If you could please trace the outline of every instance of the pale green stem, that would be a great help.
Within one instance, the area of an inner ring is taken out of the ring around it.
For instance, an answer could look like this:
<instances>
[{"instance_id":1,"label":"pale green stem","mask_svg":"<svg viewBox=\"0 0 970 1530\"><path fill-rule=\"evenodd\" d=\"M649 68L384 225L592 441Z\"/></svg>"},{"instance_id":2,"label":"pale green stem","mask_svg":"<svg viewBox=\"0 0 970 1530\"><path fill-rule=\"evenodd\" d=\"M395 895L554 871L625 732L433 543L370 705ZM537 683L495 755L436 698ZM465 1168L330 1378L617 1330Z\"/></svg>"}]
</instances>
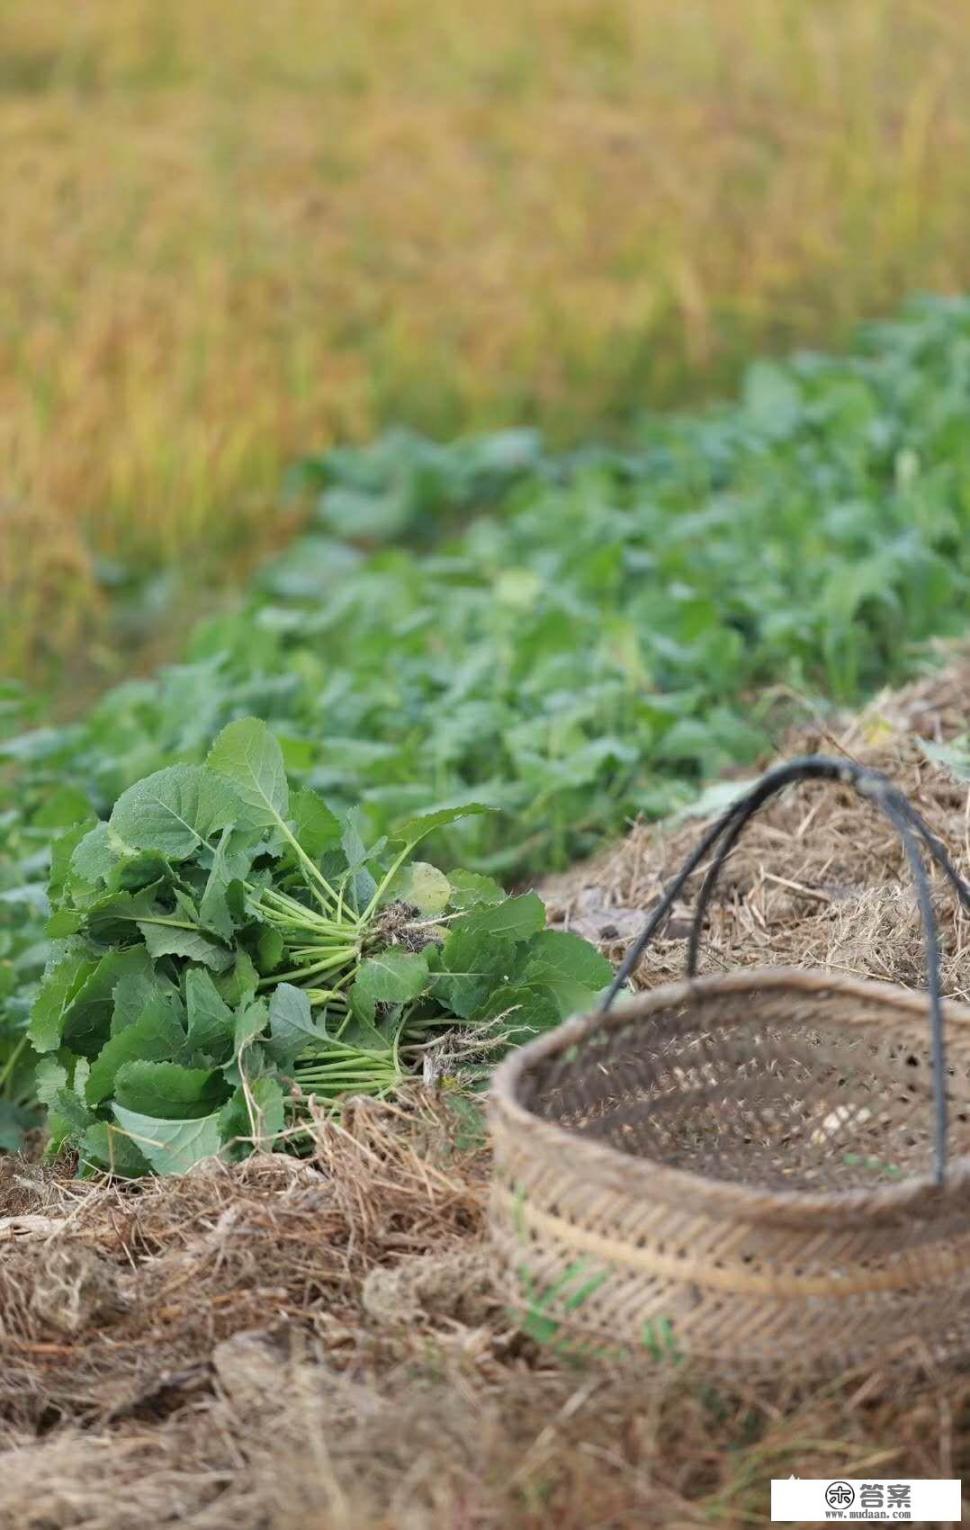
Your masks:
<instances>
[{"instance_id":1,"label":"pale green stem","mask_svg":"<svg viewBox=\"0 0 970 1530\"><path fill-rule=\"evenodd\" d=\"M257 904L271 903L273 909L264 912L274 912L274 917L281 919L284 915L305 926L309 925L315 928L334 930L357 924L356 916L344 912L339 899L334 919L324 918L295 899L273 888L260 889Z\"/></svg>"},{"instance_id":2,"label":"pale green stem","mask_svg":"<svg viewBox=\"0 0 970 1530\"><path fill-rule=\"evenodd\" d=\"M408 843L394 861L377 888L370 902L361 917L361 921L365 923L371 919L383 896L404 863L415 847L417 842Z\"/></svg>"},{"instance_id":3,"label":"pale green stem","mask_svg":"<svg viewBox=\"0 0 970 1530\"><path fill-rule=\"evenodd\" d=\"M285 836L291 844L304 868L319 885L323 895L315 889L311 888L324 907L336 905L336 894L333 888L316 865L306 853L283 819L279 817L278 822Z\"/></svg>"},{"instance_id":4,"label":"pale green stem","mask_svg":"<svg viewBox=\"0 0 970 1530\"><path fill-rule=\"evenodd\" d=\"M205 930L199 925L191 922L178 920L171 917L140 915L134 922L141 924L150 924L187 930L203 936L210 939L209 932ZM210 937L216 939L219 937Z\"/></svg>"},{"instance_id":5,"label":"pale green stem","mask_svg":"<svg viewBox=\"0 0 970 1530\"><path fill-rule=\"evenodd\" d=\"M274 973L269 977L262 979L259 984L260 988L274 986L282 982L288 982L292 980L304 980L343 965L348 961L353 959L357 953L353 949L337 957L331 957L310 967L293 969L283 974Z\"/></svg>"},{"instance_id":6,"label":"pale green stem","mask_svg":"<svg viewBox=\"0 0 970 1530\"><path fill-rule=\"evenodd\" d=\"M342 925L332 921L315 918L312 911L306 910L302 918L294 914L271 905L260 903L252 903L252 908L255 913L281 929L288 929L307 933L314 932L322 934L345 934L353 927L346 924Z\"/></svg>"},{"instance_id":7,"label":"pale green stem","mask_svg":"<svg viewBox=\"0 0 970 1530\"><path fill-rule=\"evenodd\" d=\"M311 1007L334 1003L347 1004L346 996L340 989L311 989L306 991Z\"/></svg>"},{"instance_id":8,"label":"pale green stem","mask_svg":"<svg viewBox=\"0 0 970 1530\"><path fill-rule=\"evenodd\" d=\"M294 962L313 961L323 959L329 955L336 955L338 951L343 951L347 947L338 945L331 941L304 946L287 946L287 954ZM351 948L357 955L357 947Z\"/></svg>"}]
</instances>

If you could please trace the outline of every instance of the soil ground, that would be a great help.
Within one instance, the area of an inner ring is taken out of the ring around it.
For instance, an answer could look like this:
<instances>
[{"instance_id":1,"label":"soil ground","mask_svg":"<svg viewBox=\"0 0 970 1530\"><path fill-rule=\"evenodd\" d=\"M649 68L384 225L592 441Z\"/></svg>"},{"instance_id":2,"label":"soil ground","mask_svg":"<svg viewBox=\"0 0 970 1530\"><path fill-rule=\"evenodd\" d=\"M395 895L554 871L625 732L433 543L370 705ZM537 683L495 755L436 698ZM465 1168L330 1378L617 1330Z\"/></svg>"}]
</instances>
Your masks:
<instances>
[{"instance_id":1,"label":"soil ground","mask_svg":"<svg viewBox=\"0 0 970 1530\"><path fill-rule=\"evenodd\" d=\"M176 1524L199 1530L594 1530L766 1524L771 1476L970 1476L970 1376L951 1373L905 1387L888 1371L849 1375L805 1393L644 1382L644 1376L579 1369L553 1359L519 1329L494 1287L485 1228L489 1149L458 1098L418 1091L394 1108L354 1103L340 1125L320 1122L313 1158L262 1157L235 1168L207 1166L182 1179L126 1186L73 1180L69 1168L0 1160L0 1530L132 1530ZM923 961L914 903L892 832L842 789L825 786L788 793L753 823L728 865L705 939L706 968L774 961L837 967L916 987ZM787 752L839 752L885 769L913 798L963 869L970 861L969 789L926 751L965 730L970 660L961 658L931 677L874 703L840 727L802 731ZM623 844L544 887L555 922L587 933L616 958L701 830L698 821L633 829ZM947 993L968 997L967 922L937 888ZM687 906L645 960L637 981L649 985L683 970Z\"/></svg>"}]
</instances>

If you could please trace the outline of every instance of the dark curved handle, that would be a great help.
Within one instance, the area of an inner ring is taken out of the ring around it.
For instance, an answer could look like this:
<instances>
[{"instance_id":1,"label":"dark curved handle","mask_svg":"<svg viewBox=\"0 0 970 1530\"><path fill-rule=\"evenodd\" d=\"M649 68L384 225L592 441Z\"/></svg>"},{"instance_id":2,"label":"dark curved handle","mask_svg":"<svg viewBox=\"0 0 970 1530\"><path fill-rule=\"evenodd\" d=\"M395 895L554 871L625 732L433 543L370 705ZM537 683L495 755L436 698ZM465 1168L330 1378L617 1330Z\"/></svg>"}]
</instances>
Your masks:
<instances>
[{"instance_id":1,"label":"dark curved handle","mask_svg":"<svg viewBox=\"0 0 970 1530\"><path fill-rule=\"evenodd\" d=\"M885 815L900 836L914 880L925 941L935 1111L934 1178L941 1185L945 1177L947 1134L946 1076L938 934L920 842L951 883L964 910L970 912L970 885L958 874L942 844L902 792L883 773L846 761L819 756L804 756L769 770L750 791L736 801L710 828L659 901L642 932L628 952L603 1000L602 1010L606 1012L666 920L685 885L715 845L718 850L706 874L698 899L688 946L687 969L689 978L696 975L699 946L706 912L720 873L747 822L769 800L792 783L808 780L826 780L853 787L859 795L873 803Z\"/></svg>"}]
</instances>

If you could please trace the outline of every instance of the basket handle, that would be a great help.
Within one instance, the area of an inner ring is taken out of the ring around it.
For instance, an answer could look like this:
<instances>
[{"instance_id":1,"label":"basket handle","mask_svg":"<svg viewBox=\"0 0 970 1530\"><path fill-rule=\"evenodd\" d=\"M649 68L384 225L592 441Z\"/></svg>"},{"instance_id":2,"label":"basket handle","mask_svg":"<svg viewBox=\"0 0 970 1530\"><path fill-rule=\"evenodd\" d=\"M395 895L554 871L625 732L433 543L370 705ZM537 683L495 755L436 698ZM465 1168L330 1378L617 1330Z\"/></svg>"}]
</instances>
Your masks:
<instances>
[{"instance_id":1,"label":"basket handle","mask_svg":"<svg viewBox=\"0 0 970 1530\"><path fill-rule=\"evenodd\" d=\"M688 945L687 972L690 978L696 976L699 947L706 912L720 873L747 822L769 800L792 783L809 780L825 780L851 786L863 798L875 804L899 833L915 885L925 944L935 1112L934 1180L941 1185L945 1176L947 1135L946 1075L938 932L920 843L948 879L964 910L970 912L970 886L953 866L945 848L903 793L881 772L849 762L815 755L799 757L768 771L752 789L741 797L712 825L668 887L619 968L603 1002L602 1011L606 1012L667 919L685 884L716 845L717 852L706 873L698 899Z\"/></svg>"}]
</instances>

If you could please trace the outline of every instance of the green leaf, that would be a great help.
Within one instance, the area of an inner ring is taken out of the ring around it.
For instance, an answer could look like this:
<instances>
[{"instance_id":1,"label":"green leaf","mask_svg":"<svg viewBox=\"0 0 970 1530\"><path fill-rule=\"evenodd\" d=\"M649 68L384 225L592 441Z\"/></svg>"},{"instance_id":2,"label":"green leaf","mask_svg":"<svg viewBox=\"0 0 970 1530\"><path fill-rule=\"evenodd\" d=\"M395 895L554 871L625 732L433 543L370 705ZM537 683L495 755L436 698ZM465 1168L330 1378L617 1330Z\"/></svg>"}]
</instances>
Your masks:
<instances>
[{"instance_id":1,"label":"green leaf","mask_svg":"<svg viewBox=\"0 0 970 1530\"><path fill-rule=\"evenodd\" d=\"M38 1065L36 1082L38 1100L48 1109L47 1124L49 1138L47 1150L48 1157L55 1156L66 1142L76 1142L89 1123L94 1119L83 1098L86 1081L87 1061L81 1057L75 1061L73 1082L68 1083L68 1069L51 1058L43 1058Z\"/></svg>"},{"instance_id":2,"label":"green leaf","mask_svg":"<svg viewBox=\"0 0 970 1530\"><path fill-rule=\"evenodd\" d=\"M14 1101L0 1097L0 1152L11 1153L19 1151L23 1145L26 1132L38 1123L31 1112L20 1106Z\"/></svg>"},{"instance_id":3,"label":"green leaf","mask_svg":"<svg viewBox=\"0 0 970 1530\"><path fill-rule=\"evenodd\" d=\"M223 832L213 856L212 866L199 908L200 920L207 928L226 941L232 940L235 922L229 891L249 875L263 836L262 831L240 830L227 827Z\"/></svg>"},{"instance_id":4,"label":"green leaf","mask_svg":"<svg viewBox=\"0 0 970 1530\"><path fill-rule=\"evenodd\" d=\"M199 913L196 899L191 894L183 885L174 890L174 908L170 914L153 914L147 922L166 924L173 920L180 920L188 922L193 928L199 925Z\"/></svg>"},{"instance_id":5,"label":"green leaf","mask_svg":"<svg viewBox=\"0 0 970 1530\"><path fill-rule=\"evenodd\" d=\"M115 1035L140 1018L146 1008L158 1001L166 1001L176 1011L178 1006L178 989L153 966L147 952L143 950L141 963L133 956L131 970L125 972L116 985L114 991L114 1004L111 1022L111 1034Z\"/></svg>"},{"instance_id":6,"label":"green leaf","mask_svg":"<svg viewBox=\"0 0 970 1530\"><path fill-rule=\"evenodd\" d=\"M468 910L482 906L493 906L504 901L507 895L500 883L491 878L480 873L466 870L454 870L448 874L451 887L451 907L457 911Z\"/></svg>"},{"instance_id":7,"label":"green leaf","mask_svg":"<svg viewBox=\"0 0 970 1530\"><path fill-rule=\"evenodd\" d=\"M48 920L45 929L46 936L52 940L65 939L80 932L84 923L84 917L82 913L66 909L61 909Z\"/></svg>"},{"instance_id":8,"label":"green leaf","mask_svg":"<svg viewBox=\"0 0 970 1530\"><path fill-rule=\"evenodd\" d=\"M158 1174L165 1175L186 1173L198 1163L219 1154L222 1141L219 1111L208 1116L181 1120L157 1118L131 1110L115 1103L112 1108L119 1125L134 1145Z\"/></svg>"},{"instance_id":9,"label":"green leaf","mask_svg":"<svg viewBox=\"0 0 970 1530\"><path fill-rule=\"evenodd\" d=\"M259 975L248 952L244 949L237 948L235 955L233 966L224 973L219 974L216 983L218 991L223 999L234 1009L249 1003L256 994L259 980Z\"/></svg>"},{"instance_id":10,"label":"green leaf","mask_svg":"<svg viewBox=\"0 0 970 1530\"><path fill-rule=\"evenodd\" d=\"M115 1100L124 1108L144 1115L169 1120L182 1120L204 1116L223 1103L226 1089L219 1070L191 1068L169 1061L134 1060L126 1062L119 1067L115 1076Z\"/></svg>"},{"instance_id":11,"label":"green leaf","mask_svg":"<svg viewBox=\"0 0 970 1530\"><path fill-rule=\"evenodd\" d=\"M172 1061L185 1043L185 1033L171 999L156 997L145 1009L140 1017L110 1037L92 1064L86 1085L86 1101L92 1107L99 1105L113 1093L116 1075L124 1064L134 1061Z\"/></svg>"},{"instance_id":12,"label":"green leaf","mask_svg":"<svg viewBox=\"0 0 970 1530\"><path fill-rule=\"evenodd\" d=\"M271 926L264 926L260 932L256 946L256 960L259 972L264 975L269 975L279 966L285 951L285 943L279 931Z\"/></svg>"},{"instance_id":13,"label":"green leaf","mask_svg":"<svg viewBox=\"0 0 970 1530\"><path fill-rule=\"evenodd\" d=\"M66 1090L68 1086L68 1073L66 1068L53 1057L44 1057L38 1063L35 1076L36 1095L40 1104L50 1107L61 1090Z\"/></svg>"},{"instance_id":14,"label":"green leaf","mask_svg":"<svg viewBox=\"0 0 970 1530\"><path fill-rule=\"evenodd\" d=\"M349 809L345 815L342 829L341 842L349 880L350 898L353 905L360 909L368 904L376 891L376 883L366 863L380 852L386 841L382 838L368 848L364 841L365 815L358 805Z\"/></svg>"},{"instance_id":15,"label":"green leaf","mask_svg":"<svg viewBox=\"0 0 970 1530\"><path fill-rule=\"evenodd\" d=\"M82 1168L91 1168L109 1173L117 1177L136 1179L150 1173L151 1165L128 1134L112 1123L99 1121L85 1128L78 1146L79 1163Z\"/></svg>"},{"instance_id":16,"label":"green leaf","mask_svg":"<svg viewBox=\"0 0 970 1530\"><path fill-rule=\"evenodd\" d=\"M418 909L420 913L431 916L443 913L451 900L452 889L448 878L434 866L428 863L417 861L408 864L394 880L385 897L384 902L399 900Z\"/></svg>"},{"instance_id":17,"label":"green leaf","mask_svg":"<svg viewBox=\"0 0 970 1530\"><path fill-rule=\"evenodd\" d=\"M202 925L225 942L231 942L234 930L234 922L227 898L227 892L232 880L226 860L224 850L229 829L223 831L223 835L216 850L206 887L199 905L199 917Z\"/></svg>"},{"instance_id":18,"label":"green leaf","mask_svg":"<svg viewBox=\"0 0 970 1530\"><path fill-rule=\"evenodd\" d=\"M152 921L139 921L138 925L150 955L155 960L167 955L185 958L200 963L216 972L224 971L233 964L233 953L199 930Z\"/></svg>"},{"instance_id":19,"label":"green leaf","mask_svg":"<svg viewBox=\"0 0 970 1530\"><path fill-rule=\"evenodd\" d=\"M572 932L544 930L530 942L523 977L528 984L546 990L554 1000L561 1018L589 1009L602 991L612 980L614 973L611 963L591 944Z\"/></svg>"},{"instance_id":20,"label":"green leaf","mask_svg":"<svg viewBox=\"0 0 970 1530\"><path fill-rule=\"evenodd\" d=\"M361 965L350 993L352 1011L357 1018L373 1023L377 1004L402 1004L414 999L427 988L429 980L428 962L424 953L411 953L392 947L366 959Z\"/></svg>"},{"instance_id":21,"label":"green leaf","mask_svg":"<svg viewBox=\"0 0 970 1530\"><path fill-rule=\"evenodd\" d=\"M500 938L474 930L469 931L453 927L439 954L440 970L431 976L431 992L437 1002L461 1018L468 1019L481 1008L491 991L508 983L515 974L519 963L516 944L513 940Z\"/></svg>"},{"instance_id":22,"label":"green leaf","mask_svg":"<svg viewBox=\"0 0 970 1530\"><path fill-rule=\"evenodd\" d=\"M64 894L65 890L72 880L72 869L78 848L90 834L93 820L89 819L69 827L54 840L51 849L51 862L48 889L51 905L55 906Z\"/></svg>"},{"instance_id":23,"label":"green leaf","mask_svg":"<svg viewBox=\"0 0 970 1530\"><path fill-rule=\"evenodd\" d=\"M75 882L92 886L105 881L114 869L118 860L118 852L111 842L108 822L99 822L85 833L76 845L72 855L70 868Z\"/></svg>"},{"instance_id":24,"label":"green leaf","mask_svg":"<svg viewBox=\"0 0 970 1530\"><path fill-rule=\"evenodd\" d=\"M265 1151L269 1149L285 1127L284 1092L278 1080L265 1076L254 1080L245 1089L241 1084L220 1113L220 1134L226 1145L226 1156L235 1161L247 1156L257 1144Z\"/></svg>"},{"instance_id":25,"label":"green leaf","mask_svg":"<svg viewBox=\"0 0 970 1530\"><path fill-rule=\"evenodd\" d=\"M95 941L102 945L112 945L135 941L140 937L136 921L156 916L159 909L158 895L163 890L160 884L143 888L136 893L124 892L110 892L88 907L85 914L85 932Z\"/></svg>"},{"instance_id":26,"label":"green leaf","mask_svg":"<svg viewBox=\"0 0 970 1530\"><path fill-rule=\"evenodd\" d=\"M307 788L293 794L290 808L295 836L306 854L314 860L341 843L342 824L336 815L316 793Z\"/></svg>"},{"instance_id":27,"label":"green leaf","mask_svg":"<svg viewBox=\"0 0 970 1530\"><path fill-rule=\"evenodd\" d=\"M73 1089L60 1089L50 1102L47 1126L50 1136L48 1154L55 1155L66 1142L76 1142L95 1119Z\"/></svg>"},{"instance_id":28,"label":"green leaf","mask_svg":"<svg viewBox=\"0 0 970 1530\"><path fill-rule=\"evenodd\" d=\"M114 869L107 878L107 885L110 890L139 893L145 890L168 888L174 883L176 875L172 862L159 851L143 851L125 852L121 854Z\"/></svg>"},{"instance_id":29,"label":"green leaf","mask_svg":"<svg viewBox=\"0 0 970 1530\"><path fill-rule=\"evenodd\" d=\"M279 985L272 994L269 1007L269 1037L265 1049L278 1067L287 1072L291 1069L297 1057L309 1047L321 1048L325 1040L323 1033L314 1025L309 998L305 991L285 983Z\"/></svg>"},{"instance_id":30,"label":"green leaf","mask_svg":"<svg viewBox=\"0 0 970 1530\"><path fill-rule=\"evenodd\" d=\"M138 782L121 795L109 819L110 830L123 843L135 849L158 851L174 861L186 860L236 817L240 806L226 782L202 765L176 765L159 771Z\"/></svg>"},{"instance_id":31,"label":"green leaf","mask_svg":"<svg viewBox=\"0 0 970 1530\"><path fill-rule=\"evenodd\" d=\"M473 1017L476 1022L484 1022L502 1018L502 1034L506 1046L520 1046L537 1034L555 1027L561 1022L561 1012L554 996L544 985L523 983L501 987L492 992L483 1006Z\"/></svg>"},{"instance_id":32,"label":"green leaf","mask_svg":"<svg viewBox=\"0 0 970 1530\"><path fill-rule=\"evenodd\" d=\"M586 985L589 989L596 990L610 982L613 976L612 965L593 944L573 932L544 929L529 942L528 953L530 964L537 965L541 963L560 973Z\"/></svg>"},{"instance_id":33,"label":"green leaf","mask_svg":"<svg viewBox=\"0 0 970 1530\"><path fill-rule=\"evenodd\" d=\"M96 963L85 957L69 956L45 983L35 1003L29 1033L32 1044L38 1052L51 1051L63 1042L76 1053L89 1057L95 1057L109 1034L114 1003L114 990L119 981L129 973L145 971L145 953L136 949L109 952Z\"/></svg>"},{"instance_id":34,"label":"green leaf","mask_svg":"<svg viewBox=\"0 0 970 1530\"><path fill-rule=\"evenodd\" d=\"M263 722L255 718L248 718L229 724L217 738L208 756L208 768L230 782L246 810L237 820L253 828L274 826L286 818L289 806L289 794L282 752L276 739Z\"/></svg>"},{"instance_id":35,"label":"green leaf","mask_svg":"<svg viewBox=\"0 0 970 1530\"><path fill-rule=\"evenodd\" d=\"M431 833L465 817L492 813L496 809L478 802L469 802L408 819L395 829L393 839L414 845Z\"/></svg>"},{"instance_id":36,"label":"green leaf","mask_svg":"<svg viewBox=\"0 0 970 1530\"><path fill-rule=\"evenodd\" d=\"M536 893L529 893L506 899L500 904L492 906L479 906L453 923L453 931L507 940L520 941L528 939L545 928L545 907Z\"/></svg>"},{"instance_id":37,"label":"green leaf","mask_svg":"<svg viewBox=\"0 0 970 1530\"><path fill-rule=\"evenodd\" d=\"M351 1012L342 1028L340 1039L342 1044L355 1048L362 1054L390 1054L393 1046L394 1034L399 1028L399 1021L384 1022L380 1025L366 1019L363 1015Z\"/></svg>"},{"instance_id":38,"label":"green leaf","mask_svg":"<svg viewBox=\"0 0 970 1530\"><path fill-rule=\"evenodd\" d=\"M187 1014L187 1036L189 1048L194 1051L211 1055L215 1062L225 1063L233 1053L235 1017L220 995L208 971L201 968L188 968L185 975L185 990Z\"/></svg>"},{"instance_id":39,"label":"green leaf","mask_svg":"<svg viewBox=\"0 0 970 1530\"><path fill-rule=\"evenodd\" d=\"M341 828L341 846L349 872L354 875L364 867L371 853L366 846L363 835L365 824L364 814L358 805L347 810Z\"/></svg>"},{"instance_id":40,"label":"green leaf","mask_svg":"<svg viewBox=\"0 0 970 1530\"><path fill-rule=\"evenodd\" d=\"M267 1003L259 998L237 1012L234 1023L234 1052L238 1058L251 1044L258 1037L265 1031L269 1019Z\"/></svg>"}]
</instances>

